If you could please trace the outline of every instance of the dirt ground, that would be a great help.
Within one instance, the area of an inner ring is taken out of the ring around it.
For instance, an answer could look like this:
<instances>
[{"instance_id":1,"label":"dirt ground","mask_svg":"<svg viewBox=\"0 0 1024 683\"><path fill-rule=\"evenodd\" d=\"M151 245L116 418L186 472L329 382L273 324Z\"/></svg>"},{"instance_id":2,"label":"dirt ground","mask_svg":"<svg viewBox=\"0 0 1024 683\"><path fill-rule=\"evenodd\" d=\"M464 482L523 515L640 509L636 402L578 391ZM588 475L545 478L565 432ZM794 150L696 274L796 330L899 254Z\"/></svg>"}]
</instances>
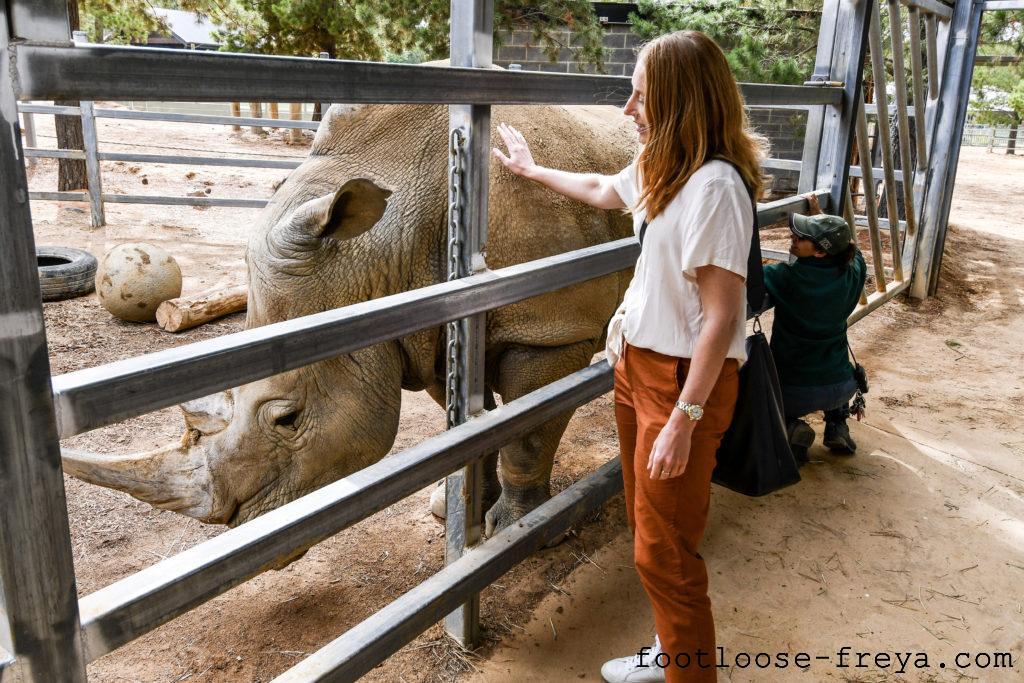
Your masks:
<instances>
[{"instance_id":1,"label":"dirt ground","mask_svg":"<svg viewBox=\"0 0 1024 683\"><path fill-rule=\"evenodd\" d=\"M1021 349L1024 236L1011 201L1024 190L1024 160L964 149L940 295L920 305L894 301L852 328L851 339L872 380L867 419L852 429L862 449L854 459L836 459L816 446L801 485L757 501L716 489L705 552L709 564L720 641L729 652L784 651L826 654L848 644L856 650L926 651L934 663L958 651L1012 651L1020 677L1024 627L1020 583L1024 576L1024 419L1024 356ZM316 546L285 570L265 573L90 665L90 681L268 681L430 575L442 565L443 530L427 511L429 488ZM482 594L482 614L488 644L470 655L449 646L436 625L368 675L370 681L527 680L598 680L602 660L629 653L651 639L650 611L634 574L620 495L562 545L530 558ZM187 293L244 281L244 234L256 210L108 205L108 228L91 232L85 205L34 202L37 243L86 247L98 255L118 242L142 240L160 245L179 258ZM119 493L66 479L79 593L85 595L223 531L152 507ZM237 331L243 326L241 314L178 335L115 320L91 297L44 305L54 374ZM105 192L182 195L211 189L209 196L268 197L285 171L104 163ZM277 131L267 138L211 127L100 120L101 147L126 151L215 150L244 155L301 156L306 148L286 145ZM611 402L606 396L578 410L558 451L553 483L560 490L616 454ZM68 439L65 447L131 453L179 438L183 423L174 408ZM424 394L406 393L396 451L443 430L443 412ZM813 680L959 680L950 670L911 671L821 668L812 669ZM29 178L32 189L55 190L55 162L40 161ZM784 680L789 672L754 672L724 669L723 680ZM970 680L1012 680L1003 672L966 670ZM43 146L47 141L46 117L37 117Z\"/></svg>"}]
</instances>

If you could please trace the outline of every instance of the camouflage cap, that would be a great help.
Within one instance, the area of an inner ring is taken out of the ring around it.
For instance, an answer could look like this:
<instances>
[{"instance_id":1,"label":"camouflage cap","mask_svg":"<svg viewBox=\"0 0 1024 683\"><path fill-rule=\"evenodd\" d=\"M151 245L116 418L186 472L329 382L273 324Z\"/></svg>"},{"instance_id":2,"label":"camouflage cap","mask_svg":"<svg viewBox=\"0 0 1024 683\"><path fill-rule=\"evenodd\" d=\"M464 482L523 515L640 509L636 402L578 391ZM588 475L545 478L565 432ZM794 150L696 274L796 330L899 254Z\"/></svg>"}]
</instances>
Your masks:
<instances>
[{"instance_id":1,"label":"camouflage cap","mask_svg":"<svg viewBox=\"0 0 1024 683\"><path fill-rule=\"evenodd\" d=\"M813 241L820 249L831 255L841 254L853 240L853 235L849 225L842 217L828 214L821 214L810 216L798 214L793 214L790 223L791 231L797 235Z\"/></svg>"}]
</instances>

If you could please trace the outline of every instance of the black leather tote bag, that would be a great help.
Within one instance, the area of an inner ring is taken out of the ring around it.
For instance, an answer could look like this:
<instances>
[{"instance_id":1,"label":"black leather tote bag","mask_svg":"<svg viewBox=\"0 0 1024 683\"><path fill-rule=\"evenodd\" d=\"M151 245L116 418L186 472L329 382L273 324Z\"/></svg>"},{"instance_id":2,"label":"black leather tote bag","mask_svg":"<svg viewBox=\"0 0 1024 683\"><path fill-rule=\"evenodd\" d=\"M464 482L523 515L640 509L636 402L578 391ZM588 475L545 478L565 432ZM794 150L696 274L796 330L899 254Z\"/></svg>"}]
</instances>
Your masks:
<instances>
[{"instance_id":1,"label":"black leather tote bag","mask_svg":"<svg viewBox=\"0 0 1024 683\"><path fill-rule=\"evenodd\" d=\"M789 444L783 415L781 389L768 341L760 328L759 320L755 319L754 333L746 338L747 362L740 368L738 398L732 422L717 451L717 464L713 472L712 481L739 493L754 497L767 494L800 481L797 465Z\"/></svg>"}]
</instances>

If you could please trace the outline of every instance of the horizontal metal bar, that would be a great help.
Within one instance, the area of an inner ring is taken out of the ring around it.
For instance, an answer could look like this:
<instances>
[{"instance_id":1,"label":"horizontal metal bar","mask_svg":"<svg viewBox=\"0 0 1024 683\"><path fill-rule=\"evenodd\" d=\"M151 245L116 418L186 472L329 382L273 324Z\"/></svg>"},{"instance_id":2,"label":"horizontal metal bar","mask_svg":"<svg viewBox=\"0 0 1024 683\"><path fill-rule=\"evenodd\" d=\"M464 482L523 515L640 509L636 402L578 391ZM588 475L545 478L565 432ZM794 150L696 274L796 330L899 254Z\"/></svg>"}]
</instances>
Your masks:
<instances>
[{"instance_id":1,"label":"horizontal metal bar","mask_svg":"<svg viewBox=\"0 0 1024 683\"><path fill-rule=\"evenodd\" d=\"M293 161L226 157L207 157L169 156L150 154L120 153L99 153L99 159L106 161L120 161L146 163L173 164L205 166L236 167L266 168L277 169L294 169L301 165L302 160Z\"/></svg>"},{"instance_id":2,"label":"horizontal metal bar","mask_svg":"<svg viewBox=\"0 0 1024 683\"><path fill-rule=\"evenodd\" d=\"M219 207L251 208L256 209L264 207L268 200L256 199L231 198L191 197L103 194L102 198L105 203L116 203L158 205ZM89 201L88 194L80 192L29 192L30 200L51 201Z\"/></svg>"},{"instance_id":3,"label":"horizontal metal bar","mask_svg":"<svg viewBox=\"0 0 1024 683\"><path fill-rule=\"evenodd\" d=\"M802 165L801 160L793 160L771 158L764 160L763 167L765 168L782 170L799 171ZM862 173L859 166L850 166L850 175L856 177L862 177ZM883 175L883 168L874 168L873 173L880 177ZM903 181L898 178L897 182Z\"/></svg>"},{"instance_id":4,"label":"horizontal metal bar","mask_svg":"<svg viewBox=\"0 0 1024 683\"><path fill-rule=\"evenodd\" d=\"M213 115L187 114L168 112L155 112L119 109L95 109L95 117L102 118L207 124L212 125L257 126L317 130L320 122L313 121L267 118L241 117ZM69 115L80 115L80 108L75 106L57 105L45 105L20 103L17 108L23 113Z\"/></svg>"},{"instance_id":5,"label":"horizontal metal bar","mask_svg":"<svg viewBox=\"0 0 1024 683\"><path fill-rule=\"evenodd\" d=\"M18 111L22 113L46 114L81 116L81 108L77 106L65 105L45 105L26 103L18 103Z\"/></svg>"},{"instance_id":6,"label":"horizontal metal bar","mask_svg":"<svg viewBox=\"0 0 1024 683\"><path fill-rule=\"evenodd\" d=\"M798 159L790 160L791 159L771 158L766 158L762 164L763 168L781 170L800 171L802 167L802 161Z\"/></svg>"},{"instance_id":7,"label":"horizontal metal bar","mask_svg":"<svg viewBox=\"0 0 1024 683\"><path fill-rule=\"evenodd\" d=\"M23 148L24 155L28 158L46 158L69 159L85 159L85 152L81 150L57 149L33 148Z\"/></svg>"},{"instance_id":8,"label":"horizontal metal bar","mask_svg":"<svg viewBox=\"0 0 1024 683\"><path fill-rule=\"evenodd\" d=\"M790 255L788 251L769 249L762 248L762 257L778 261L788 262Z\"/></svg>"},{"instance_id":9,"label":"horizontal metal bar","mask_svg":"<svg viewBox=\"0 0 1024 683\"><path fill-rule=\"evenodd\" d=\"M855 220L858 227L867 227L867 218L862 216L857 216ZM887 218L879 217L877 222L881 228L889 229L889 222ZM902 232L906 230L906 220L899 220L899 226Z\"/></svg>"},{"instance_id":10,"label":"horizontal metal bar","mask_svg":"<svg viewBox=\"0 0 1024 683\"><path fill-rule=\"evenodd\" d=\"M158 205L252 208L254 209L263 208L269 200L259 199L228 198L193 197L130 195L103 194L103 202L110 203L143 204Z\"/></svg>"},{"instance_id":11,"label":"horizontal metal bar","mask_svg":"<svg viewBox=\"0 0 1024 683\"><path fill-rule=\"evenodd\" d=\"M1024 0L989 0L984 3L984 11L1013 10L1024 10Z\"/></svg>"},{"instance_id":12,"label":"horizontal metal bar","mask_svg":"<svg viewBox=\"0 0 1024 683\"><path fill-rule=\"evenodd\" d=\"M325 101L352 103L523 104L623 104L632 90L628 77L566 74L365 62L111 46L64 47L22 42L16 46L21 99L53 100L250 101L306 101L312 92ZM838 104L843 96L838 87L800 86L744 83L740 85L746 102L751 105Z\"/></svg>"},{"instance_id":13,"label":"horizontal metal bar","mask_svg":"<svg viewBox=\"0 0 1024 683\"><path fill-rule=\"evenodd\" d=\"M1015 65L1024 62L1024 57L1012 55L976 55L974 64L986 66L1011 65Z\"/></svg>"},{"instance_id":14,"label":"horizontal metal bar","mask_svg":"<svg viewBox=\"0 0 1024 683\"><path fill-rule=\"evenodd\" d=\"M220 157L200 157L110 152L106 153L101 152L98 156L101 161L121 161L143 163L175 164L203 166L238 167L285 169L294 169L301 165L301 160L290 161ZM40 148L26 148L24 152L26 157L35 158L85 159L85 153L80 150L46 149Z\"/></svg>"},{"instance_id":15,"label":"horizontal metal bar","mask_svg":"<svg viewBox=\"0 0 1024 683\"><path fill-rule=\"evenodd\" d=\"M848 326L857 322L910 287L911 280L907 279L902 281L893 281L888 284L885 292L875 292L869 296L867 304L858 305L848 319Z\"/></svg>"},{"instance_id":16,"label":"horizontal metal bar","mask_svg":"<svg viewBox=\"0 0 1024 683\"><path fill-rule=\"evenodd\" d=\"M29 193L29 200L55 201L76 201L85 202L89 201L88 193L82 192L53 192L33 191Z\"/></svg>"},{"instance_id":17,"label":"horizontal metal bar","mask_svg":"<svg viewBox=\"0 0 1024 683\"><path fill-rule=\"evenodd\" d=\"M876 181L877 182L881 182L885 172L884 168L876 167L872 167L872 174ZM863 171L859 165L850 166L850 175L854 177L863 178ZM895 183L902 183L903 181L902 175L894 177Z\"/></svg>"},{"instance_id":18,"label":"horizontal metal bar","mask_svg":"<svg viewBox=\"0 0 1024 683\"><path fill-rule=\"evenodd\" d=\"M273 683L292 683L315 681L354 681L413 639L430 625L437 622L469 596L484 589L546 543L583 519L622 489L620 461L615 458L526 515L521 519L413 588L275 679Z\"/></svg>"},{"instance_id":19,"label":"horizontal metal bar","mask_svg":"<svg viewBox=\"0 0 1024 683\"><path fill-rule=\"evenodd\" d=\"M877 116L878 113L877 108L877 104L873 103L864 103L864 107L866 114L873 116ZM915 106L907 105L907 114L910 118L916 116L916 110ZM891 115L895 115L894 111Z\"/></svg>"},{"instance_id":20,"label":"horizontal metal bar","mask_svg":"<svg viewBox=\"0 0 1024 683\"><path fill-rule=\"evenodd\" d=\"M919 10L923 13L935 15L943 21L947 21L952 18L953 11L950 6L938 0L901 0L902 4L910 8L915 8Z\"/></svg>"},{"instance_id":21,"label":"horizontal metal bar","mask_svg":"<svg viewBox=\"0 0 1024 683\"><path fill-rule=\"evenodd\" d=\"M637 258L639 248L634 238L617 241L377 299L190 344L54 377L52 381L58 425L62 438L185 401L404 336L408 334L631 267Z\"/></svg>"},{"instance_id":22,"label":"horizontal metal bar","mask_svg":"<svg viewBox=\"0 0 1024 683\"><path fill-rule=\"evenodd\" d=\"M762 228L773 224L781 220L786 219L793 213L806 213L809 209L808 199L798 195L780 199L772 202L758 205L758 225ZM828 206L830 191L826 188L814 191L823 210L828 211Z\"/></svg>"},{"instance_id":23,"label":"horizontal metal bar","mask_svg":"<svg viewBox=\"0 0 1024 683\"><path fill-rule=\"evenodd\" d=\"M196 546L127 577L80 600L85 651L88 662L98 658L289 557L362 520L559 415L601 396L612 388L612 370L604 360L440 434Z\"/></svg>"},{"instance_id":24,"label":"horizontal metal bar","mask_svg":"<svg viewBox=\"0 0 1024 683\"><path fill-rule=\"evenodd\" d=\"M205 115L108 109L98 109L95 116L104 118L205 124L212 125L253 126L315 130L319 128L320 122L313 121L282 119Z\"/></svg>"}]
</instances>

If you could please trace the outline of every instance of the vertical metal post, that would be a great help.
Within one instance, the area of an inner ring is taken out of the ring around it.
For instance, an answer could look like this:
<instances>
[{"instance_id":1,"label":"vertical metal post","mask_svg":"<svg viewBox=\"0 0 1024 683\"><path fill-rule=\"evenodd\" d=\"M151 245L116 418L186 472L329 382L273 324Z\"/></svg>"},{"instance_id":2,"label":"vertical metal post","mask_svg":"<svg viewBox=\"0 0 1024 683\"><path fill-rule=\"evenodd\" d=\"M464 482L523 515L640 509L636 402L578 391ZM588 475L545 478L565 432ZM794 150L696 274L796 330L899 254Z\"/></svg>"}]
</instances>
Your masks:
<instances>
[{"instance_id":1,"label":"vertical metal post","mask_svg":"<svg viewBox=\"0 0 1024 683\"><path fill-rule=\"evenodd\" d=\"M856 216L850 191L848 189L844 196L844 205L843 215L847 222L852 228L855 238L855 243L859 244L858 231L856 221ZM862 289L859 295L860 304L867 305L868 301L865 291Z\"/></svg>"},{"instance_id":2,"label":"vertical metal post","mask_svg":"<svg viewBox=\"0 0 1024 683\"><path fill-rule=\"evenodd\" d=\"M930 153L927 160L926 181L923 196L921 218L922 233L916 252L910 294L914 299L922 299L934 293L937 286L959 156L960 144L967 111L970 87L979 37L983 4L965 0L957 0L948 30L949 42L945 52L945 63L939 91L939 97Z\"/></svg>"},{"instance_id":3,"label":"vertical metal post","mask_svg":"<svg viewBox=\"0 0 1024 683\"><path fill-rule=\"evenodd\" d=\"M817 182L818 164L824 123L826 113L834 108L821 105L808 107L804 141L798 185L798 193L806 193L818 189ZM836 33L839 4L838 0L832 0L823 4L814 69L809 85L828 81L831 76L831 70Z\"/></svg>"},{"instance_id":4,"label":"vertical metal post","mask_svg":"<svg viewBox=\"0 0 1024 683\"><path fill-rule=\"evenodd\" d=\"M490 105L451 105L450 109L450 131L454 160L461 172L451 174L453 206L459 220L450 220L450 277L463 277L485 269L485 246L487 238L488 192L490 157ZM485 402L484 351L486 314L478 314L449 326L448 340L449 348L449 426L460 423L483 411ZM446 479L446 563L454 562L482 538L482 502L483 475L481 462L477 461ZM493 0L451 0L451 66L491 68L493 41ZM446 617L445 626L448 633L465 647L475 647L480 640L479 619L479 596L475 595L457 610Z\"/></svg>"},{"instance_id":5,"label":"vertical metal post","mask_svg":"<svg viewBox=\"0 0 1024 683\"><path fill-rule=\"evenodd\" d=\"M77 597L57 433L50 384L50 372L40 296L27 185L10 60L8 27L27 32L12 37L40 37L57 42L68 42L67 4L47 1L0 3L0 130L0 646L15 658L13 679L32 683L86 681L81 644Z\"/></svg>"},{"instance_id":6,"label":"vertical metal post","mask_svg":"<svg viewBox=\"0 0 1024 683\"><path fill-rule=\"evenodd\" d=\"M908 236L917 233L917 213L914 209L914 169L910 159L910 124L908 119L909 113L907 106L907 72L903 64L903 26L900 20L900 0L889 0L889 37L892 42L892 79L896 95L896 124L899 130L900 148L900 169L903 173L903 206L906 213ZM921 118L914 120L915 128L924 120L924 113L919 107L913 114Z\"/></svg>"},{"instance_id":7,"label":"vertical metal post","mask_svg":"<svg viewBox=\"0 0 1024 683\"><path fill-rule=\"evenodd\" d=\"M105 212L102 195L102 181L101 170L98 153L98 138L93 101L82 101L80 104L87 176L91 213L91 224L93 228L105 227Z\"/></svg>"},{"instance_id":8,"label":"vertical metal post","mask_svg":"<svg viewBox=\"0 0 1024 683\"><path fill-rule=\"evenodd\" d=\"M875 0L828 0L823 8L823 28L828 28L828 35L820 34L814 77L814 81L842 82L844 91L843 101L840 105L827 107L822 127L816 171L816 188L831 187L828 210L835 212L841 210L849 176L849 164L854 138L854 129L863 72L865 50L867 45L869 12ZM835 23L831 24L831 16L835 16ZM827 16L830 24L824 23Z\"/></svg>"},{"instance_id":9,"label":"vertical metal post","mask_svg":"<svg viewBox=\"0 0 1024 683\"><path fill-rule=\"evenodd\" d=\"M894 157L889 132L889 120L887 84L884 59L884 48L881 31L880 12L877 6L872 9L869 30L869 49L871 58L878 126L878 140L881 148L885 193L895 281L903 281L903 275L901 259L901 236L896 184L894 170Z\"/></svg>"},{"instance_id":10,"label":"vertical metal post","mask_svg":"<svg viewBox=\"0 0 1024 683\"><path fill-rule=\"evenodd\" d=\"M877 211L877 202L868 137L868 128L865 108L862 97L858 97L859 104L856 120L856 139L863 181L865 208L867 218L875 279L875 287L877 292L884 293L886 289L883 258Z\"/></svg>"},{"instance_id":11,"label":"vertical metal post","mask_svg":"<svg viewBox=\"0 0 1024 683\"><path fill-rule=\"evenodd\" d=\"M936 17L932 14L925 15L926 41L926 60L928 75L927 83L928 85L928 96L929 100L934 100L938 98L939 79Z\"/></svg>"},{"instance_id":12,"label":"vertical metal post","mask_svg":"<svg viewBox=\"0 0 1024 683\"><path fill-rule=\"evenodd\" d=\"M37 147L37 141L36 136L34 114L30 113L23 113L22 116L24 128L25 146L29 148L33 148ZM35 166L36 162L36 158L27 158L28 167L31 168Z\"/></svg>"},{"instance_id":13,"label":"vertical metal post","mask_svg":"<svg viewBox=\"0 0 1024 683\"><path fill-rule=\"evenodd\" d=\"M927 158L927 152L925 144L926 112L927 107L924 94L920 12L914 6L908 8L908 18L907 22L910 45L913 97L913 103L917 117L915 121L915 136L917 148L917 170L922 171L926 168Z\"/></svg>"}]
</instances>

